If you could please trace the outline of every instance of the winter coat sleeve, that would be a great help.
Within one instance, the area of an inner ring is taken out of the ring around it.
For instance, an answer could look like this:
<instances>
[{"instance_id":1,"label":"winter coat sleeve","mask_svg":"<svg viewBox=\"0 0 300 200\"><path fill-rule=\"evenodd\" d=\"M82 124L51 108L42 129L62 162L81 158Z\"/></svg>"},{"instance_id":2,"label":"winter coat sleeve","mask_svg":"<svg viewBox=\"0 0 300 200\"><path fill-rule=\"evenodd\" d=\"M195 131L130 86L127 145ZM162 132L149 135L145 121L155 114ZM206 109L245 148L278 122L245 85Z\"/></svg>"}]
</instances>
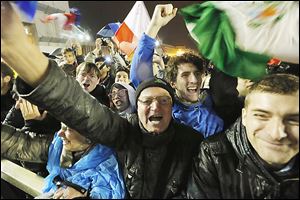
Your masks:
<instances>
[{"instance_id":1,"label":"winter coat sleeve","mask_svg":"<svg viewBox=\"0 0 300 200\"><path fill-rule=\"evenodd\" d=\"M1 124L1 156L9 159L16 160L32 162L37 163L47 163L49 145L51 144L52 137L40 137L33 133L25 133L20 131L20 130L13 127L5 124Z\"/></svg>"},{"instance_id":2,"label":"winter coat sleeve","mask_svg":"<svg viewBox=\"0 0 300 200\"><path fill-rule=\"evenodd\" d=\"M66 75L55 63L50 60L48 68L48 74L38 87L34 89L29 86L19 78L16 82L18 92L21 97L46 110L54 116L54 117L68 126L76 130L80 133L94 142L113 147L117 147L121 145L127 137L129 128L129 124L127 120L122 118L116 113L112 112L109 108L99 103L97 99L93 98L90 94L83 90L77 81L72 77Z\"/></svg>"},{"instance_id":3,"label":"winter coat sleeve","mask_svg":"<svg viewBox=\"0 0 300 200\"><path fill-rule=\"evenodd\" d=\"M136 89L140 83L144 80L145 80L154 76L152 63L155 45L155 39L152 38L148 36L144 33L141 38L139 42L138 46L134 54L133 60L131 65L130 74L131 81L133 84Z\"/></svg>"},{"instance_id":4,"label":"winter coat sleeve","mask_svg":"<svg viewBox=\"0 0 300 200\"><path fill-rule=\"evenodd\" d=\"M11 108L6 116L5 120L2 122L5 124L12 126L16 128L22 128L25 124L24 119L23 117L20 109L16 109L15 106L11 106L13 107Z\"/></svg>"},{"instance_id":5,"label":"winter coat sleeve","mask_svg":"<svg viewBox=\"0 0 300 200\"><path fill-rule=\"evenodd\" d=\"M198 155L193 159L192 172L189 178L187 189L187 198L196 199L217 199L222 198L219 189L219 183L216 169L214 165L213 159L209 146L206 142L202 142L200 146L200 149Z\"/></svg>"}]
</instances>

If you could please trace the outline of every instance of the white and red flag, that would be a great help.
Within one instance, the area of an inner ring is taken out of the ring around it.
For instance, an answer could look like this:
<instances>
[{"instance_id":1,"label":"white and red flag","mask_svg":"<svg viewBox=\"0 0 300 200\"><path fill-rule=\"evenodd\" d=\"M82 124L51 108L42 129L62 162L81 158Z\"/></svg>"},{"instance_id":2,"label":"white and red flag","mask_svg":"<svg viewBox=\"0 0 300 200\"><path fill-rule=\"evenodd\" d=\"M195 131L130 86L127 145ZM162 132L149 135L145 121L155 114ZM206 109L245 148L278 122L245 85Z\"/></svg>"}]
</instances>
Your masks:
<instances>
[{"instance_id":1,"label":"white and red flag","mask_svg":"<svg viewBox=\"0 0 300 200\"><path fill-rule=\"evenodd\" d=\"M150 22L150 17L148 12L143 1L136 1L136 2L131 10L120 27L117 31L115 35L115 40L117 40L118 45L121 50L127 55L130 56L134 51L143 32L145 32Z\"/></svg>"}]
</instances>

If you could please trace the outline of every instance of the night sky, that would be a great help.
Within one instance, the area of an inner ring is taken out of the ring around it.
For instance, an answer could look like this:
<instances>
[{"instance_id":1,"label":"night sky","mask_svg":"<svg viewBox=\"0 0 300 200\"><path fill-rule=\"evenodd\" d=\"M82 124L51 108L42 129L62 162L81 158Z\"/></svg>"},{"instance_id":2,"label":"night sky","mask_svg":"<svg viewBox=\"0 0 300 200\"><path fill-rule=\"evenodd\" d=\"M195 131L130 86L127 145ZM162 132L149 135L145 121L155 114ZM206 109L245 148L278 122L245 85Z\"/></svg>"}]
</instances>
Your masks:
<instances>
[{"instance_id":1,"label":"night sky","mask_svg":"<svg viewBox=\"0 0 300 200\"><path fill-rule=\"evenodd\" d=\"M136 1L73 1L69 1L69 7L76 7L80 10L81 14L81 26L89 30L93 37L95 38L97 32L105 25L109 23L118 21L122 23L133 6ZM189 35L187 30L184 24L183 18L177 12L177 16L159 31L158 36L165 44L185 46L189 48L196 49L195 43ZM155 6L158 4L166 4L171 2L169 1L144 1L146 7L148 11L151 19ZM179 8L179 9L192 4L196 1L172 1L173 6Z\"/></svg>"}]
</instances>

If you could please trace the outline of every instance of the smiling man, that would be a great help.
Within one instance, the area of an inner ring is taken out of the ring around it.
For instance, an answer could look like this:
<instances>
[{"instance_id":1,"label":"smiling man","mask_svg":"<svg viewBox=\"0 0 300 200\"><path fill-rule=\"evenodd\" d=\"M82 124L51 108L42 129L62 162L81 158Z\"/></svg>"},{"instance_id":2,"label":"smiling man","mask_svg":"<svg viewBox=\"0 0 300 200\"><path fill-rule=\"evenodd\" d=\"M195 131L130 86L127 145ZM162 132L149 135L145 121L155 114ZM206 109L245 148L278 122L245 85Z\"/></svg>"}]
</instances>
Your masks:
<instances>
[{"instance_id":1,"label":"smiling man","mask_svg":"<svg viewBox=\"0 0 300 200\"><path fill-rule=\"evenodd\" d=\"M193 52L185 52L184 54L170 58L165 69L165 78L174 89L175 91L175 99L172 110L172 117L178 122L191 127L197 131L205 137L213 135L222 131L223 129L223 121L220 117L216 115L212 108L208 107L201 103L199 96L202 82L202 77L204 76L206 65L206 60ZM172 4L168 4L166 5L158 5L155 10L149 26L146 31L142 36L135 52L131 66L130 77L132 82L135 87L139 85L141 81L154 76L153 69L153 63L152 63L156 41L155 38L160 29L167 24L176 14L177 8L173 8ZM166 13L172 13L172 15L166 15Z\"/></svg>"},{"instance_id":2,"label":"smiling man","mask_svg":"<svg viewBox=\"0 0 300 200\"><path fill-rule=\"evenodd\" d=\"M154 78L141 83L136 92L138 118L124 119L110 109L100 103L77 84L73 77L66 76L54 61L48 60L37 47L29 42L24 32L22 23L8 2L2 2L1 7L1 55L23 80L18 79L16 85L20 96L44 108L67 125L95 143L99 143L114 148L117 153L117 158L122 170L127 192L127 198L170 198L178 196L186 187L188 175L191 171L192 157L196 155L197 148L203 137L191 128L175 122L171 116L172 105L174 101L173 90L167 82ZM174 18L173 12L165 14Z\"/></svg>"},{"instance_id":3,"label":"smiling man","mask_svg":"<svg viewBox=\"0 0 300 200\"><path fill-rule=\"evenodd\" d=\"M299 78L293 75L283 74L275 74L266 77L251 86L245 100L245 106L242 111L242 120L238 119L232 127L223 134L210 138L201 144L199 153L194 162L192 175L188 187L188 198L237 199L294 199L299 197L299 85Z\"/></svg>"}]
</instances>

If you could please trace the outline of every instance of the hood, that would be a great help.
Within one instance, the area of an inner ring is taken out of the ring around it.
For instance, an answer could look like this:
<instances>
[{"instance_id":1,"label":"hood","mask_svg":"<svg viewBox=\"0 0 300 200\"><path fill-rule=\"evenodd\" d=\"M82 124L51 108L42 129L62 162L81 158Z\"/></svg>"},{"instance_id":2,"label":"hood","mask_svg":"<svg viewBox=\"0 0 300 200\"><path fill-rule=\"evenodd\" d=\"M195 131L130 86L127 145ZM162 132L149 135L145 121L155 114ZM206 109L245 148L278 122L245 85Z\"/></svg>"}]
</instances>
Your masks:
<instances>
[{"instance_id":1,"label":"hood","mask_svg":"<svg viewBox=\"0 0 300 200\"><path fill-rule=\"evenodd\" d=\"M114 85L118 84L122 86L127 89L129 98L130 106L125 110L119 113L121 115L127 113L129 114L137 112L136 111L135 94L135 89L131 86L129 84L118 82L119 83L114 83L111 88L112 89Z\"/></svg>"}]
</instances>

